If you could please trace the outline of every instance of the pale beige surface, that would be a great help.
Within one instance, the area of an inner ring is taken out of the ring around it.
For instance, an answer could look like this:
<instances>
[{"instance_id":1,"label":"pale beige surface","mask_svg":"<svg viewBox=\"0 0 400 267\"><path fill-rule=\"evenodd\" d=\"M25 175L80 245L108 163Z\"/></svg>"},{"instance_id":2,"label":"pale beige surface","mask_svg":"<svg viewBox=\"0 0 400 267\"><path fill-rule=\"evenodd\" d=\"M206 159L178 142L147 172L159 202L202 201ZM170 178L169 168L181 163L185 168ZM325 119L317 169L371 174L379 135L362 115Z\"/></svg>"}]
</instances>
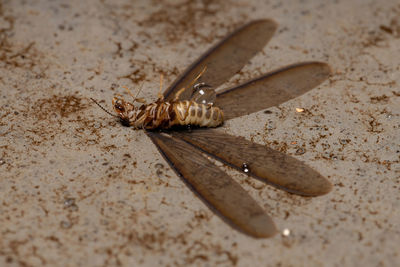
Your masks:
<instances>
[{"instance_id":1,"label":"pale beige surface","mask_svg":"<svg viewBox=\"0 0 400 267\"><path fill-rule=\"evenodd\" d=\"M0 7L0 104L0 266L111 266L115 265L136 266L176 265L225 266L395 266L400 264L400 206L399 202L400 170L400 4L396 1L217 1L206 5L207 1L36 1L4 0ZM335 185L331 194L316 198L305 198L288 194L234 172L231 173L271 215L280 230L291 229L288 237L279 234L270 239L254 239L234 230L204 205L173 172L144 133L123 127L87 99L94 96L110 108L110 100L120 84L135 88L144 81L142 96L149 100L156 98L160 73L165 73L167 85L194 59L236 26L256 18L270 18L279 23L279 29L269 45L233 80L245 79L282 66L300 61L315 60L329 62L334 74L330 81L302 96L270 110L271 114L261 112L230 121L221 130L266 144L301 159L327 177ZM295 107L305 108L308 112L296 114ZM295 155L300 146L304 148L305 154Z\"/></svg>"}]
</instances>

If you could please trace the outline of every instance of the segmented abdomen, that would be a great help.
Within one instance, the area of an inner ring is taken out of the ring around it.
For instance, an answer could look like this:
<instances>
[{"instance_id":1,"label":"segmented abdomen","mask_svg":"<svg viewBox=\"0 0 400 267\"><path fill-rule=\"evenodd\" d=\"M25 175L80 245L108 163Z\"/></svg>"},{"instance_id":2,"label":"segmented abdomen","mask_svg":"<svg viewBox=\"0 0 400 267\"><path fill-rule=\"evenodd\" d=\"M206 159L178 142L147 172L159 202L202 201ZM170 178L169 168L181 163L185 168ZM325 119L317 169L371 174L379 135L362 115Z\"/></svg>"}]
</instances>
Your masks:
<instances>
[{"instance_id":1,"label":"segmented abdomen","mask_svg":"<svg viewBox=\"0 0 400 267\"><path fill-rule=\"evenodd\" d=\"M203 127L217 127L223 123L223 114L222 110L211 105L200 104L193 101L176 101L170 102L158 101L150 104L144 105L138 110L138 113L129 120L129 124L137 129L143 128L146 129L154 129L158 128L167 129L175 125L191 125Z\"/></svg>"},{"instance_id":2,"label":"segmented abdomen","mask_svg":"<svg viewBox=\"0 0 400 267\"><path fill-rule=\"evenodd\" d=\"M223 123L223 114L222 110L217 107L210 105L202 104L192 101L181 101L175 102L172 106L174 111L176 114L176 118L172 121L173 125L193 125L203 127L217 127Z\"/></svg>"}]
</instances>

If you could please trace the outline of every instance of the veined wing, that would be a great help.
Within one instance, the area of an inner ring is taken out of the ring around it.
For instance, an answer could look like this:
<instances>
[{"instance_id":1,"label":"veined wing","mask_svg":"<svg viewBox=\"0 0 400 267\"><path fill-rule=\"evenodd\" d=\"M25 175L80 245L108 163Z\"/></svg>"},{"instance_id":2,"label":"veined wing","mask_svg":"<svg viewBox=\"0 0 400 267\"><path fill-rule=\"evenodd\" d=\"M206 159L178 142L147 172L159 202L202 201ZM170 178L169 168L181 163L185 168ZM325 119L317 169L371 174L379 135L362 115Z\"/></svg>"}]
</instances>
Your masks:
<instances>
[{"instance_id":1,"label":"veined wing","mask_svg":"<svg viewBox=\"0 0 400 267\"><path fill-rule=\"evenodd\" d=\"M204 157L200 151L184 141L164 134L153 132L146 132L170 165L193 189L197 193L207 202L222 215L242 231L254 237L270 237L276 233L276 228L271 218L243 188L223 171L214 164Z\"/></svg>"},{"instance_id":2,"label":"veined wing","mask_svg":"<svg viewBox=\"0 0 400 267\"><path fill-rule=\"evenodd\" d=\"M229 135L210 129L197 129L190 132L170 132L174 136L182 138L189 143L216 158L240 170L244 162L249 165L249 174L257 178L289 192L307 196L316 196L328 193L332 187L331 183L317 172L293 157L261 145L250 142L243 138ZM225 119L229 119L248 114L279 104L304 93L323 82L330 74L330 69L327 64L318 62L309 62L289 66L262 76L226 91L217 95L216 105L223 110Z\"/></svg>"},{"instance_id":3,"label":"veined wing","mask_svg":"<svg viewBox=\"0 0 400 267\"><path fill-rule=\"evenodd\" d=\"M249 141L242 137L238 137L223 133L219 131L211 129L197 129L190 132L174 131L170 134L187 142L219 160L237 169L242 170L244 162L248 167L248 174L286 191L300 195L309 196L316 196L328 193L332 188L331 183L325 178L317 172L302 162L290 156L270 148Z\"/></svg>"},{"instance_id":4,"label":"veined wing","mask_svg":"<svg viewBox=\"0 0 400 267\"><path fill-rule=\"evenodd\" d=\"M215 105L223 110L224 114L224 119L227 120L237 117L250 114L280 104L305 93L317 86L327 79L331 73L330 68L327 64L319 62L305 62L300 64L291 65L269 73L217 94Z\"/></svg>"},{"instance_id":5,"label":"veined wing","mask_svg":"<svg viewBox=\"0 0 400 267\"><path fill-rule=\"evenodd\" d=\"M247 24L233 32L220 42L210 49L183 72L181 76L176 79L169 88L165 91L164 96L167 101L173 99L176 93L184 87L186 88L180 95L181 100L189 99L192 94L193 88L188 86L203 69L207 67L206 71L199 80L199 82L205 82L212 87L216 88L226 81L243 68L253 56L263 48L272 37L277 27L276 23L270 20L256 20Z\"/></svg>"}]
</instances>

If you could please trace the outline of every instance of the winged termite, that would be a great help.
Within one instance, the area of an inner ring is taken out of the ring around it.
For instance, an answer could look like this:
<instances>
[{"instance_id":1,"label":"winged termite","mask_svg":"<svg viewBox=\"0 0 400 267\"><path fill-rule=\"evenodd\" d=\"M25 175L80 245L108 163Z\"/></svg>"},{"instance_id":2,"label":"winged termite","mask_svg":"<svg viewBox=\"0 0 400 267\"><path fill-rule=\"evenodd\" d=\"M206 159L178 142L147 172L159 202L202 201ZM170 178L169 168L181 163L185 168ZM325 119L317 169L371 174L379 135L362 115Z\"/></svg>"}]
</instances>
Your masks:
<instances>
[{"instance_id":1,"label":"winged termite","mask_svg":"<svg viewBox=\"0 0 400 267\"><path fill-rule=\"evenodd\" d=\"M321 83L329 77L330 69L325 63L309 62L292 65L264 75L217 94L216 99L212 89L222 84L235 74L258 52L265 46L276 30L276 24L270 20L257 20L247 24L232 33L208 51L190 66L165 92L156 102L135 108L133 104L125 101L121 98L114 98L113 103L119 117L125 125L131 125L137 128L168 128L177 124L186 125L194 121L184 121L188 118L208 118L203 114L210 109L210 116L216 123L195 124L202 126L218 126L223 110L225 119L231 119L283 103L308 91ZM221 132L216 129L195 129L189 132L172 128L164 132L150 131L146 132L170 165L192 188L200 196L213 208L241 231L255 237L269 237L276 233L275 225L269 216L241 186L204 156L205 153L217 160L243 171L252 176L291 193L308 196L316 196L328 193L332 187L329 181L299 160L280 152L246 140L241 137L232 136ZM176 120L180 123L170 123Z\"/></svg>"},{"instance_id":2,"label":"winged termite","mask_svg":"<svg viewBox=\"0 0 400 267\"><path fill-rule=\"evenodd\" d=\"M181 92L185 92L183 87L181 90L177 92L174 100L165 102L164 97L161 93L159 97L155 102L148 104L144 104L137 108L134 104L137 100L135 96L133 103L127 102L122 97L114 97L112 102L115 111L124 125L131 126L136 129L145 129L149 130L158 128L167 129L177 125L193 125L203 127L215 127L221 125L223 122L223 112L217 107L215 107L211 104L204 104L191 100L179 101L178 98ZM200 75L191 83L193 83L201 76ZM188 84L189 88L194 85ZM162 85L160 81L160 90ZM206 70L204 69L202 73Z\"/></svg>"}]
</instances>

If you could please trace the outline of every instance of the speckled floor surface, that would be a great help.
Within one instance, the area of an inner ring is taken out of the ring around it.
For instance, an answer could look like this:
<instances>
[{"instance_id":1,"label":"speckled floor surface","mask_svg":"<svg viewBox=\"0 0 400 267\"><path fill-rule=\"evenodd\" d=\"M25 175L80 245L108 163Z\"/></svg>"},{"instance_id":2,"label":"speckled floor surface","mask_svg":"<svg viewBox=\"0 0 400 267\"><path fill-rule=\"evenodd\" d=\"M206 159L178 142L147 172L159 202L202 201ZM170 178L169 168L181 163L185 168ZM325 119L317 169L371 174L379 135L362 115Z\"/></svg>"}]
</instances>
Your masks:
<instances>
[{"instance_id":1,"label":"speckled floor surface","mask_svg":"<svg viewBox=\"0 0 400 267\"><path fill-rule=\"evenodd\" d=\"M47 1L3 0L0 7L0 266L188 266L395 266L400 264L400 163L400 3L396 1L247 1ZM122 84L135 89L143 82L142 97L153 101L157 96L159 75L164 73L167 85L195 59L227 33L243 23L258 18L271 18L279 24L278 32L262 52L232 80L233 84L276 68L302 61L318 60L331 64L333 75L329 80L306 94L274 108L227 122L221 130L267 145L296 157L316 169L334 184L332 192L322 197L306 198L286 193L234 172L233 176L271 215L280 231L289 230L289 235L279 234L269 239L253 239L233 229L212 212L172 171L144 132L127 128L95 106L88 98L94 97L110 108L110 100ZM307 112L297 113L295 107L305 108Z\"/></svg>"}]
</instances>

